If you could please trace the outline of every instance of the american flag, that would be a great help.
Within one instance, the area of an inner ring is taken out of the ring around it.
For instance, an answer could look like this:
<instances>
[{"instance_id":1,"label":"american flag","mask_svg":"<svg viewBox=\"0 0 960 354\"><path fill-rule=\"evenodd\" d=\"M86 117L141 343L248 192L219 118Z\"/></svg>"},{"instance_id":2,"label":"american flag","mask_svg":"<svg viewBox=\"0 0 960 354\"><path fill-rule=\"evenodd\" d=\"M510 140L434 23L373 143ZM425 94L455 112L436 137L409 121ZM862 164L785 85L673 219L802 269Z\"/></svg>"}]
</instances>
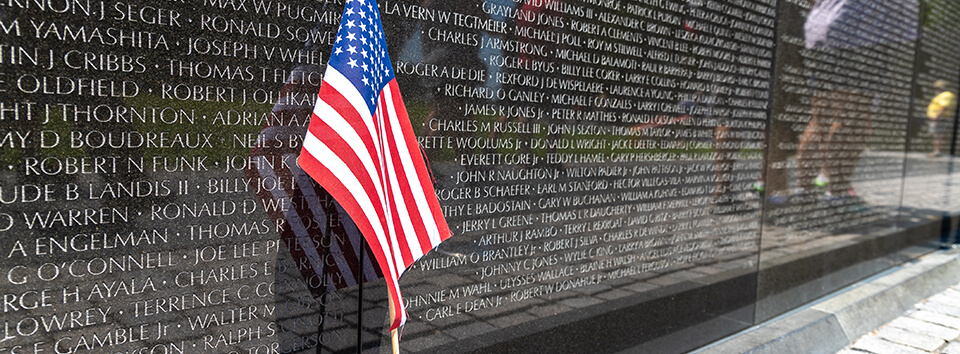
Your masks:
<instances>
[{"instance_id":1,"label":"american flag","mask_svg":"<svg viewBox=\"0 0 960 354\"><path fill-rule=\"evenodd\" d=\"M399 288L399 278L410 265L451 235L438 203L431 179L408 118L388 55L378 7L374 0L347 0L332 53L330 57L298 162L302 169L334 197L353 220L369 244L387 283L390 295L391 330L401 327L407 318Z\"/></svg>"}]
</instances>

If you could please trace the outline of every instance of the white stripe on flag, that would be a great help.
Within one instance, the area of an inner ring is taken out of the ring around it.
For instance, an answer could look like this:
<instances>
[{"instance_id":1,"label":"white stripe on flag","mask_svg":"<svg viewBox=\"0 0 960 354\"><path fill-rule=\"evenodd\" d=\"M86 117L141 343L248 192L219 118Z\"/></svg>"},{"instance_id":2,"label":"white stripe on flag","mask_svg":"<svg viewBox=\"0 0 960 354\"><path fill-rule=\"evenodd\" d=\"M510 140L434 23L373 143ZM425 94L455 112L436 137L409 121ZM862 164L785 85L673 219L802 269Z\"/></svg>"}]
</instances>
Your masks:
<instances>
[{"instance_id":1,"label":"white stripe on flag","mask_svg":"<svg viewBox=\"0 0 960 354\"><path fill-rule=\"evenodd\" d=\"M401 156L401 162L405 171L410 171L406 175L408 184L409 184L419 212L432 245L437 245L441 242L438 228L431 209L424 193L425 189L418 177L419 175L411 158L412 154L407 148L407 144L396 144ZM404 137L393 100L392 85L388 85L384 92L386 96L387 109L392 120L392 125L398 128L394 130L394 140L402 142L406 141ZM416 245L420 244L418 239Z\"/></svg>"},{"instance_id":2,"label":"white stripe on flag","mask_svg":"<svg viewBox=\"0 0 960 354\"><path fill-rule=\"evenodd\" d=\"M383 147L376 131L372 115L361 94L351 82L332 66L328 66L324 78L324 83L329 85L343 96L351 105L356 112L358 112L372 139L378 156L381 156Z\"/></svg>"},{"instance_id":3,"label":"white stripe on flag","mask_svg":"<svg viewBox=\"0 0 960 354\"><path fill-rule=\"evenodd\" d=\"M406 207L405 199L402 194L402 187L400 183L395 163L390 163L388 170L389 183L391 184L393 203L396 207L395 211L403 229L402 235L407 238L406 242L409 248L409 239L412 237L415 241L417 233L412 223L410 211ZM393 121L386 121L391 118L387 112L383 112L383 109L378 109L378 115L384 118L386 124L390 124L391 130L396 130L401 128L399 126L391 124L396 119L390 119ZM418 246L417 249L409 249L413 260L420 258L424 254ZM400 256L398 262L401 275L402 274L406 264ZM392 153L389 149L385 149L387 155L385 160L389 162L393 161ZM399 238L397 242L403 242ZM395 145L404 145L402 144L392 144Z\"/></svg>"},{"instance_id":4,"label":"white stripe on flag","mask_svg":"<svg viewBox=\"0 0 960 354\"><path fill-rule=\"evenodd\" d=\"M304 149L314 157L317 161L323 161L324 167L330 171L343 185L357 203L375 233L376 238L387 257L394 257L390 254L390 249L382 246L391 244L387 240L383 225L378 217L372 202L366 193L358 179L336 153L331 150L321 141L312 134L306 134L304 141ZM391 262L386 262L390 269L388 269L389 275L398 280L399 274L396 270L396 266Z\"/></svg>"},{"instance_id":5,"label":"white stripe on flag","mask_svg":"<svg viewBox=\"0 0 960 354\"><path fill-rule=\"evenodd\" d=\"M314 114L326 123L337 134L340 139L344 141L357 156L361 162L367 175L374 176L378 175L371 153L367 148L363 141L354 128L346 121L342 115L323 100L319 99L314 110ZM374 183L379 199L383 200L385 195L382 184Z\"/></svg>"},{"instance_id":6,"label":"white stripe on flag","mask_svg":"<svg viewBox=\"0 0 960 354\"><path fill-rule=\"evenodd\" d=\"M389 235L399 235L397 228L404 225L395 225L394 216L402 220L407 216L399 212L399 202L403 201L402 195L399 195L400 191L398 186L392 183L396 179L395 172L395 166L392 162L392 157L390 149L385 148L383 152L383 156L382 160L385 165L384 171L386 172L383 178L383 183L390 186L388 193L389 199L385 200L389 211L386 216ZM399 239L393 238L390 244L392 250L394 266L397 270L397 277L401 276L405 268L405 265L400 248ZM380 123L380 127L384 127L386 122L382 110L378 108L375 112L376 118ZM386 138L383 133L385 129L379 135L382 140ZM398 208L390 207L397 204Z\"/></svg>"}]
</instances>

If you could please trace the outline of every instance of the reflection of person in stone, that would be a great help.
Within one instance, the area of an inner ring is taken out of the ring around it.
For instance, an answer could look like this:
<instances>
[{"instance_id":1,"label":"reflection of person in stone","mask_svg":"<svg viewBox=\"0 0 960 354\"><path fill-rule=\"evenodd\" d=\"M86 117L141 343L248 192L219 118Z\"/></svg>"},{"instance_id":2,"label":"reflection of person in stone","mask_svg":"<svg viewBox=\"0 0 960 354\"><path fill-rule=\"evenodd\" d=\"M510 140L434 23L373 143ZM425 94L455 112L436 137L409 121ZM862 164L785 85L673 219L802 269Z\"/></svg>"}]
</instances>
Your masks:
<instances>
[{"instance_id":1,"label":"reflection of person in stone","mask_svg":"<svg viewBox=\"0 0 960 354\"><path fill-rule=\"evenodd\" d=\"M853 173L866 147L866 140L872 131L872 112L863 102L876 102L876 97L844 81L826 82L821 78L825 73L811 75L810 83L813 93L810 100L811 112L810 121L802 133L797 150L797 174L798 186L806 191L825 187L827 198L855 196L850 181ZM804 25L805 47L820 56L843 58L853 55L874 56L866 50L876 43L871 35L872 25L860 18L868 17L870 3L864 0L821 0L814 5ZM883 21L883 13L869 13L877 18L870 19L879 22Z\"/></svg>"},{"instance_id":2,"label":"reflection of person in stone","mask_svg":"<svg viewBox=\"0 0 960 354\"><path fill-rule=\"evenodd\" d=\"M853 92L841 89L817 92L812 99L813 114L809 123L801 136L797 154L798 186L809 192L816 187L827 187L827 196L855 195L849 180L866 146L863 134L853 135L847 132L856 126L865 126L868 130L872 123L871 117L856 117L848 110L848 106L857 99Z\"/></svg>"},{"instance_id":3,"label":"reflection of person in stone","mask_svg":"<svg viewBox=\"0 0 960 354\"><path fill-rule=\"evenodd\" d=\"M942 80L938 80L933 84L938 93L931 101L927 109L927 115L929 127L929 131L932 136L933 142L933 150L929 156L938 158L941 154L941 150L944 138L948 130L956 109L957 103L956 95L952 92L948 91L946 87L946 82Z\"/></svg>"}]
</instances>

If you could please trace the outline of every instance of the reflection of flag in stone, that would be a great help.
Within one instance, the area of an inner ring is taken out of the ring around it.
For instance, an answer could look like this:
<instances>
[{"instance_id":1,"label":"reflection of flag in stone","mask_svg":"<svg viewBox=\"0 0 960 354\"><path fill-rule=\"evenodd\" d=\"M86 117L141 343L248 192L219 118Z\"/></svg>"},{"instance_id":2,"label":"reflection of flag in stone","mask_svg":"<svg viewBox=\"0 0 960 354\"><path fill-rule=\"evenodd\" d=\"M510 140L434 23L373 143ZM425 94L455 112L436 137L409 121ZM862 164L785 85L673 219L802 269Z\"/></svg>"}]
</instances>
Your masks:
<instances>
[{"instance_id":1,"label":"reflection of flag in stone","mask_svg":"<svg viewBox=\"0 0 960 354\"><path fill-rule=\"evenodd\" d=\"M281 91L281 99L277 102L264 122L264 126L251 153L245 173L252 181L247 183L256 191L267 213L275 223L284 243L292 256L292 264L300 273L304 284L316 298L322 296L327 292L353 286L383 277L373 262L373 256L369 249L363 245L360 233L342 208L333 201L332 197L295 164L301 146L289 143L303 137L306 130L305 124L314 107L314 101L303 98L316 95L320 83L302 79L319 70L309 64L296 67Z\"/></svg>"},{"instance_id":2,"label":"reflection of flag in stone","mask_svg":"<svg viewBox=\"0 0 960 354\"><path fill-rule=\"evenodd\" d=\"M386 279L390 294L391 316L391 330L400 327L406 318L398 283L399 278L407 267L451 235L441 212L430 178L403 104L388 55L378 9L374 0L348 0L310 124L299 160L300 166L337 200L349 214L368 242Z\"/></svg>"}]
</instances>

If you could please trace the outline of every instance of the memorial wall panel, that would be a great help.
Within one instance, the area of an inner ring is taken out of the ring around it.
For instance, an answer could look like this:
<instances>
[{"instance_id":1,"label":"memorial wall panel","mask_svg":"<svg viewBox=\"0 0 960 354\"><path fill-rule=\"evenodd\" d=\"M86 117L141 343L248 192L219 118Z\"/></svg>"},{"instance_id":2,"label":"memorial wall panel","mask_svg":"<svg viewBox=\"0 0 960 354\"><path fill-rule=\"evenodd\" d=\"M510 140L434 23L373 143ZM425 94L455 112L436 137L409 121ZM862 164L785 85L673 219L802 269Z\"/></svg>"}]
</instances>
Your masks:
<instances>
[{"instance_id":1,"label":"memorial wall panel","mask_svg":"<svg viewBox=\"0 0 960 354\"><path fill-rule=\"evenodd\" d=\"M898 260L884 257L904 247L900 242L888 242L897 227L914 74L919 7L916 1L887 2L852 0L848 1L783 1L780 6L781 22L778 28L777 82L774 86L774 97L764 182L766 195L758 294L757 320L765 320L885 268Z\"/></svg>"},{"instance_id":2,"label":"memorial wall panel","mask_svg":"<svg viewBox=\"0 0 960 354\"><path fill-rule=\"evenodd\" d=\"M355 281L323 273L307 256L320 254L328 265L352 256L335 243L351 236L331 199L313 191L317 187L294 166L342 6L335 3L283 1L250 3L226 1L174 1L10 0L2 3L0 118L3 140L2 214L3 338L0 348L5 351L162 353L227 352L257 353L311 351L320 344L333 350L357 346L357 294L355 289L327 292Z\"/></svg>"},{"instance_id":3,"label":"memorial wall panel","mask_svg":"<svg viewBox=\"0 0 960 354\"><path fill-rule=\"evenodd\" d=\"M941 87L956 94L960 72L956 22L960 9L950 1L796 0L348 0L379 7L394 71L452 237L411 266L399 281L409 316L399 347L402 352L618 352L684 352L730 335L930 249L916 246L957 228L949 216L958 211L953 158L928 156L937 142L944 156L956 145L956 102L942 97L935 125L927 114ZM0 267L2 352L220 353L389 352L387 289L376 260L348 213L296 164L329 56L336 51L360 53L349 43L367 38L336 35L346 2L338 0L1 0L0 5Z\"/></svg>"},{"instance_id":4,"label":"memorial wall panel","mask_svg":"<svg viewBox=\"0 0 960 354\"><path fill-rule=\"evenodd\" d=\"M415 127L421 127L420 141L434 169L438 195L455 236L411 268L401 281L410 318L404 330L401 349L423 350L565 345L586 350L598 343L608 350L639 344L703 321L726 321L718 331L688 335L690 348L751 324L752 310L752 272L756 270L760 214L759 199L751 195L751 185L760 177L773 62L774 12L773 2L665 1L647 4L632 2L549 1L385 2L381 4L388 27L393 22L414 34L396 58L399 76L426 89L422 96L404 96ZM611 323L609 312L626 307L643 319L644 326L619 329L620 336L611 336L613 323L623 324L624 316ZM666 297L700 290L718 299L700 304L670 304ZM370 340L379 343L384 301L372 324ZM672 316L655 316L660 305L678 311ZM583 339L578 345L563 337L574 333ZM369 299L383 299L383 290L371 291Z\"/></svg>"}]
</instances>

